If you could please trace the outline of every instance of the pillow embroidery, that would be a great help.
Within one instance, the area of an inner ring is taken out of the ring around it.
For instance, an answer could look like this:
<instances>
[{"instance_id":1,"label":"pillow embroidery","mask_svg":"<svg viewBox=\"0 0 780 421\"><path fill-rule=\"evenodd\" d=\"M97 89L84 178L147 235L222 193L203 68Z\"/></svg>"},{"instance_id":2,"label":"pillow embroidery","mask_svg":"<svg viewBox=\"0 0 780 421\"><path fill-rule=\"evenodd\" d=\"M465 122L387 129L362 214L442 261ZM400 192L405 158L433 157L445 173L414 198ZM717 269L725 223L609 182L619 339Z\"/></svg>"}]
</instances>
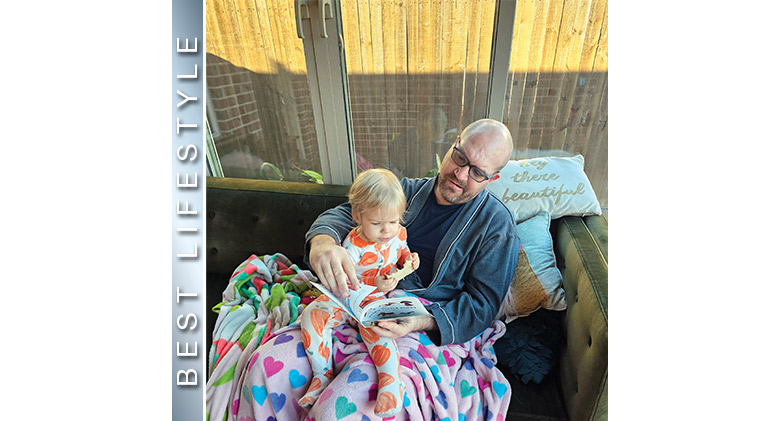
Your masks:
<instances>
[{"instance_id":1,"label":"pillow embroidery","mask_svg":"<svg viewBox=\"0 0 780 421\"><path fill-rule=\"evenodd\" d=\"M516 221L522 221L542 211L548 211L553 219L567 215L601 215L601 209L593 189L584 171L584 159L582 155L571 157L544 157L510 161L500 173L501 177L488 185L488 189L501 200L512 212Z\"/></svg>"}]
</instances>

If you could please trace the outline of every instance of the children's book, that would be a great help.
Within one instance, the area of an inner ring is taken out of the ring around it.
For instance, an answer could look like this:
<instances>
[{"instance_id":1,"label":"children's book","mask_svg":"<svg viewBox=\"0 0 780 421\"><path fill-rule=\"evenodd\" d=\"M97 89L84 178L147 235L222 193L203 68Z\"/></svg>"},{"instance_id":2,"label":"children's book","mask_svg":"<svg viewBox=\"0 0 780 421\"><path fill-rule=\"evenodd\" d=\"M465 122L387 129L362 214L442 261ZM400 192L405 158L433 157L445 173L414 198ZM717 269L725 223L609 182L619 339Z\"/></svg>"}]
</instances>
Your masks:
<instances>
[{"instance_id":1,"label":"children's book","mask_svg":"<svg viewBox=\"0 0 780 421\"><path fill-rule=\"evenodd\" d=\"M375 286L363 285L355 290L350 290L350 295L345 298L339 298L322 285L316 282L311 283L337 305L343 309L351 316L365 327L369 327L380 321L406 318L417 316L430 316L430 314L416 297L403 297L379 299L368 304L363 308L359 305L367 296L376 290Z\"/></svg>"}]
</instances>

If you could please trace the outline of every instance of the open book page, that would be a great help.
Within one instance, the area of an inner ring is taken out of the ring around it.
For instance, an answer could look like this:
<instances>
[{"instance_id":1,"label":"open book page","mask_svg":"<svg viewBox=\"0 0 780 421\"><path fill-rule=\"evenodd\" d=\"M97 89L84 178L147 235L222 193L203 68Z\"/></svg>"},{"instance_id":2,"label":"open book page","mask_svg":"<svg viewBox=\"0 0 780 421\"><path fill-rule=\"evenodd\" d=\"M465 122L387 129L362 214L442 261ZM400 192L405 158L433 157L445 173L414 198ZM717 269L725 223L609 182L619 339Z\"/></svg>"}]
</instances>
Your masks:
<instances>
[{"instance_id":1,"label":"open book page","mask_svg":"<svg viewBox=\"0 0 780 421\"><path fill-rule=\"evenodd\" d=\"M417 316L430 316L430 314L420 301L414 297L398 297L396 298L388 298L375 301L367 305L363 310L361 323L365 326L367 326L378 321L398 319Z\"/></svg>"},{"instance_id":2,"label":"open book page","mask_svg":"<svg viewBox=\"0 0 780 421\"><path fill-rule=\"evenodd\" d=\"M414 297L383 298L366 305L364 309L360 304L367 296L376 290L375 286L363 285L356 290L350 290L350 296L345 298L338 297L321 284L312 281L312 284L331 300L331 301L344 310L365 327L369 327L378 321L398 319L417 316L430 316L430 314L418 299Z\"/></svg>"},{"instance_id":3,"label":"open book page","mask_svg":"<svg viewBox=\"0 0 780 421\"><path fill-rule=\"evenodd\" d=\"M363 284L357 290L349 290L350 294L348 297L344 298L337 297L324 286L316 282L310 282L333 302L346 311L355 319L361 321L362 309L359 304L369 295L376 290L376 287Z\"/></svg>"}]
</instances>

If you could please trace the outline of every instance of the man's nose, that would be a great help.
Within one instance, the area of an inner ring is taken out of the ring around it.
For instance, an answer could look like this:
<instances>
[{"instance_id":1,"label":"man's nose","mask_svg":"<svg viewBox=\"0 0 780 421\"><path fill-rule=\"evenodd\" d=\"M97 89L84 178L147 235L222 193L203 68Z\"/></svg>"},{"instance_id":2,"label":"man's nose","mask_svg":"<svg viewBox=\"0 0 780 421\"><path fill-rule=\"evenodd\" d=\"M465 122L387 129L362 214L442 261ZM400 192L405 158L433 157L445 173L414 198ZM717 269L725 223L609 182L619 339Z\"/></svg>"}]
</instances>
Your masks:
<instances>
[{"instance_id":1,"label":"man's nose","mask_svg":"<svg viewBox=\"0 0 780 421\"><path fill-rule=\"evenodd\" d=\"M467 182L469 175L468 177L469 168L466 166L462 167L458 166L455 170L455 175L458 180Z\"/></svg>"}]
</instances>

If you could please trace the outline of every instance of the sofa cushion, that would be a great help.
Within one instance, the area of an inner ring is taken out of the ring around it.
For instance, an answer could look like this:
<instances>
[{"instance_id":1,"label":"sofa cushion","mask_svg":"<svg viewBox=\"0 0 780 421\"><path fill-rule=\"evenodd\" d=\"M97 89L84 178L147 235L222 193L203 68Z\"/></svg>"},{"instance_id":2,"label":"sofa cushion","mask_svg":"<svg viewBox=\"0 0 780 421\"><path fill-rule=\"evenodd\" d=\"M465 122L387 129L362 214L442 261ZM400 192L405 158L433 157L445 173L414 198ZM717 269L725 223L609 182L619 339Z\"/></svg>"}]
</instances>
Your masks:
<instances>
[{"instance_id":1,"label":"sofa cushion","mask_svg":"<svg viewBox=\"0 0 780 421\"><path fill-rule=\"evenodd\" d=\"M563 310L567 308L565 296L562 284L562 277L556 263L550 229L550 213L543 211L538 214L518 224L516 228L521 243L515 275L508 292L499 310L497 318L511 321L514 317L527 315L540 308L552 310Z\"/></svg>"},{"instance_id":2,"label":"sofa cushion","mask_svg":"<svg viewBox=\"0 0 780 421\"><path fill-rule=\"evenodd\" d=\"M488 185L488 189L504 202L514 215L516 221L522 221L542 211L548 211L553 219L567 215L601 215L601 208L594 191L584 171L584 159L582 155L571 157L545 157L510 161L500 173L501 177Z\"/></svg>"},{"instance_id":3,"label":"sofa cushion","mask_svg":"<svg viewBox=\"0 0 780 421\"><path fill-rule=\"evenodd\" d=\"M303 237L313 222L323 210L331 208L347 201L348 186L325 186L312 183L300 183L208 177L207 182L207 228L206 233L207 255L207 271L213 273L231 274L237 265L253 254L260 256L265 254L282 253L298 265L303 264Z\"/></svg>"}]
</instances>

